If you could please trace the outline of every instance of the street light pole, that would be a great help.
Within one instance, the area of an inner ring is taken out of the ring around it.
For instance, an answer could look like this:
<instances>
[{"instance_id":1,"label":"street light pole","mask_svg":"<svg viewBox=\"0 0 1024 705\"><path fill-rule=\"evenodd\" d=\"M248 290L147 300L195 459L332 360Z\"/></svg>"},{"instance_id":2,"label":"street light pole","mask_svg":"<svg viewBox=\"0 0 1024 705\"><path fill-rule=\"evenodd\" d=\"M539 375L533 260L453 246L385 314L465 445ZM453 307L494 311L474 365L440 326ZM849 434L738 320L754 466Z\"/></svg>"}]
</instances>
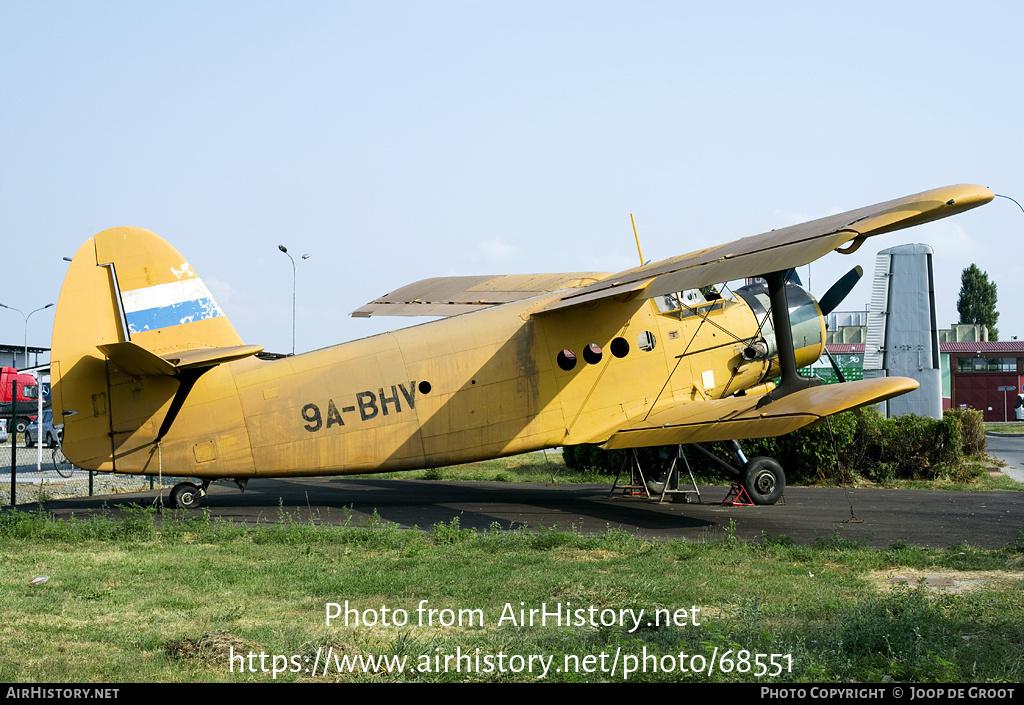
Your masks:
<instances>
[{"instance_id":1,"label":"street light pole","mask_svg":"<svg viewBox=\"0 0 1024 705\"><path fill-rule=\"evenodd\" d=\"M292 355L295 355L296 299L296 285L297 279L296 262L285 246L282 244L278 246L279 250L288 256L293 268L293 309L292 342ZM310 258L310 254L303 254L301 258L303 260Z\"/></svg>"},{"instance_id":2,"label":"street light pole","mask_svg":"<svg viewBox=\"0 0 1024 705\"><path fill-rule=\"evenodd\" d=\"M27 341L28 319L35 313L53 306L53 303L49 303L44 306L34 310L26 315L21 310L4 304L0 304L0 307L15 311L22 315L24 319L24 366L28 367Z\"/></svg>"}]
</instances>

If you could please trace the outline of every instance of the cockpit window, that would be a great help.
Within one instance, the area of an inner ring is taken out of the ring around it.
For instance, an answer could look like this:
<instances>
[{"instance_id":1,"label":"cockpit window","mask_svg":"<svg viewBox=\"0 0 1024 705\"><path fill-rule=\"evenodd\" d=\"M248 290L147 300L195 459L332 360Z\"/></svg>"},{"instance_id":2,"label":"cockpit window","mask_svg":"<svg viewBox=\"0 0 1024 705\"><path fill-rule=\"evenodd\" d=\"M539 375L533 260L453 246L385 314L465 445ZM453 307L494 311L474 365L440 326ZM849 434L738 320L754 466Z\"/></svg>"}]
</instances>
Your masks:
<instances>
[{"instance_id":1,"label":"cockpit window","mask_svg":"<svg viewBox=\"0 0 1024 705\"><path fill-rule=\"evenodd\" d=\"M658 296L653 299L657 308L658 313L675 317L681 319L698 315L706 315L724 310L734 302L736 297L726 284L704 287L700 289L694 289Z\"/></svg>"}]
</instances>

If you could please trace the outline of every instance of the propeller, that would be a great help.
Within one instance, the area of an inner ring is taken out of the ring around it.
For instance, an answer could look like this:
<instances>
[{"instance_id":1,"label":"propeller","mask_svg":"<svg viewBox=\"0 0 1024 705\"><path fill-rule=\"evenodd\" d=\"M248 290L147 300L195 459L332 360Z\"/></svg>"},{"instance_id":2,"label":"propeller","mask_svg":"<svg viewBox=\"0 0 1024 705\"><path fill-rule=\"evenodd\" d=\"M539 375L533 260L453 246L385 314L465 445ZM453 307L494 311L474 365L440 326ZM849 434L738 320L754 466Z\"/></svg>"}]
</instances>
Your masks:
<instances>
[{"instance_id":1,"label":"propeller","mask_svg":"<svg viewBox=\"0 0 1024 705\"><path fill-rule=\"evenodd\" d=\"M845 383L846 381L845 377L842 372L840 367L835 359L825 346L824 351L829 360L833 369L837 376L838 383Z\"/></svg>"},{"instance_id":2,"label":"propeller","mask_svg":"<svg viewBox=\"0 0 1024 705\"><path fill-rule=\"evenodd\" d=\"M863 275L863 270L861 266L856 266L842 277L819 299L818 304L823 316L828 316L847 296Z\"/></svg>"},{"instance_id":3,"label":"propeller","mask_svg":"<svg viewBox=\"0 0 1024 705\"><path fill-rule=\"evenodd\" d=\"M821 298L818 303L823 316L828 316L847 296L863 275L863 268L857 265L836 282L832 286ZM825 353L829 360L839 382L845 383L845 378L836 360L828 350L824 348Z\"/></svg>"}]
</instances>

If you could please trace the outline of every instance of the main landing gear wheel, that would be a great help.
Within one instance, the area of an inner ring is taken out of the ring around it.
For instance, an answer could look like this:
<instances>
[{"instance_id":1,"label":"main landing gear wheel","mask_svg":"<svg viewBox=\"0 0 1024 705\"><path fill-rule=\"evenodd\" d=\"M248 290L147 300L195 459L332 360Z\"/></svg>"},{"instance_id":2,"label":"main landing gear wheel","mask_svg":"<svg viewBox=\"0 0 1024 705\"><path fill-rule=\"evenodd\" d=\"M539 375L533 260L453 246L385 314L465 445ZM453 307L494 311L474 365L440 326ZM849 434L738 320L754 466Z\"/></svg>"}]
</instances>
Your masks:
<instances>
[{"instance_id":1,"label":"main landing gear wheel","mask_svg":"<svg viewBox=\"0 0 1024 705\"><path fill-rule=\"evenodd\" d=\"M175 509L179 508L188 509L197 508L200 504L203 493L200 487L192 483L187 482L183 482L174 486L169 494L169 505L171 509Z\"/></svg>"},{"instance_id":2,"label":"main landing gear wheel","mask_svg":"<svg viewBox=\"0 0 1024 705\"><path fill-rule=\"evenodd\" d=\"M767 457L760 456L751 459L744 465L742 475L744 488L755 505L771 505L776 503L783 495L785 488L785 475L780 465L774 460Z\"/></svg>"}]
</instances>

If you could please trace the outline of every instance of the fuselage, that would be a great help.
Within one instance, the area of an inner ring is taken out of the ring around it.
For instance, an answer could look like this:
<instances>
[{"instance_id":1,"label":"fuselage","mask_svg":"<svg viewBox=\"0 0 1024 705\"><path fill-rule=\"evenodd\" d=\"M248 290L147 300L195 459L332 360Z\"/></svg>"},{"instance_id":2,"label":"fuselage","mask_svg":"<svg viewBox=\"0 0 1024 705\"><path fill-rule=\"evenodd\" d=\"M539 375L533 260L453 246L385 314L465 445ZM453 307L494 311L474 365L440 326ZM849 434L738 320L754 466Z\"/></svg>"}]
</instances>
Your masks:
<instances>
[{"instance_id":1,"label":"fuselage","mask_svg":"<svg viewBox=\"0 0 1024 705\"><path fill-rule=\"evenodd\" d=\"M750 296L689 307L670 297L599 302L586 307L543 313L545 305L561 296L555 293L275 360L248 359L220 365L203 374L155 454L153 441L166 409L142 409L132 400L146 398L144 386L177 384L169 378L137 378L115 370L109 372L112 455L93 463L98 470L189 475L206 479L347 474L442 466L565 445L601 442L626 423L666 407L725 397L762 384L777 371L770 355L748 360L743 353L752 341L772 337L764 312L749 304ZM823 345L823 323L812 298L802 301L806 325L794 331L799 365L809 364L820 356Z\"/></svg>"},{"instance_id":2,"label":"fuselage","mask_svg":"<svg viewBox=\"0 0 1024 705\"><path fill-rule=\"evenodd\" d=\"M529 288L501 289L523 277L456 278L457 300L415 296L430 279L401 288L410 298L383 296L370 307L474 307L513 299L487 296L543 291L559 286L577 287L274 361L249 357L262 349L243 341L183 255L153 232L133 227L109 228L84 242L69 265L55 313L51 369L53 414L63 419L66 457L82 468L150 474L190 475L206 479L373 472L460 463L559 445L606 442L616 447L782 434L832 415L912 390L917 382L901 377L817 391L796 369L817 359L825 348L821 306L796 286L789 295L784 273L833 251L853 253L867 238L943 218L984 204L995 196L987 187L960 185L932 190L699 250L582 283L544 275ZM725 298L709 284L764 273L769 289L741 288L737 299ZM725 397L766 392L779 368L782 386L757 400ZM836 284L823 296L830 311L848 287Z\"/></svg>"}]
</instances>

